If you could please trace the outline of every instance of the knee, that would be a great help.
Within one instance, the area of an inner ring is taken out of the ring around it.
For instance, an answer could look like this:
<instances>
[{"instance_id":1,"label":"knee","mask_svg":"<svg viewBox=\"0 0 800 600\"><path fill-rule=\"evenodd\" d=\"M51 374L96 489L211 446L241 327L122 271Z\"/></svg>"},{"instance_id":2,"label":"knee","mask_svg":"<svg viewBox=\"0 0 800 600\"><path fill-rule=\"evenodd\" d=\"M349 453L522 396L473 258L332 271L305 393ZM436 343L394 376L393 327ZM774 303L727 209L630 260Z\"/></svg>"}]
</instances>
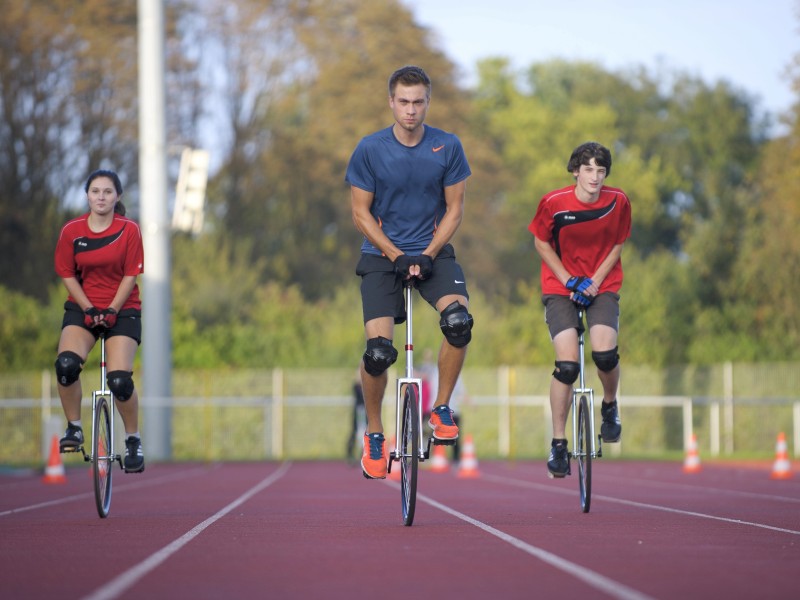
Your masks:
<instances>
[{"instance_id":1,"label":"knee","mask_svg":"<svg viewBox=\"0 0 800 600\"><path fill-rule=\"evenodd\" d=\"M557 380L564 384L571 385L575 382L579 375L580 369L580 365L578 362L570 361L555 361L555 369L552 375Z\"/></svg>"},{"instance_id":2,"label":"knee","mask_svg":"<svg viewBox=\"0 0 800 600\"><path fill-rule=\"evenodd\" d=\"M57 357L55 364L55 369L58 381L61 385L67 387L75 383L79 378L84 362L78 354L70 351L63 351Z\"/></svg>"},{"instance_id":3,"label":"knee","mask_svg":"<svg viewBox=\"0 0 800 600\"><path fill-rule=\"evenodd\" d=\"M606 351L592 352L592 358L599 370L603 372L610 372L618 365L619 361L618 347Z\"/></svg>"},{"instance_id":4,"label":"knee","mask_svg":"<svg viewBox=\"0 0 800 600\"><path fill-rule=\"evenodd\" d=\"M381 376L397 359L398 354L392 343L389 339L380 336L368 340L366 350L363 356L364 367L366 372L373 377Z\"/></svg>"},{"instance_id":5,"label":"knee","mask_svg":"<svg viewBox=\"0 0 800 600\"><path fill-rule=\"evenodd\" d=\"M467 345L471 340L471 330L473 327L473 318L465 306L457 302L454 302L449 305L441 312L440 327L448 343L455 347L461 348Z\"/></svg>"},{"instance_id":6,"label":"knee","mask_svg":"<svg viewBox=\"0 0 800 600\"><path fill-rule=\"evenodd\" d=\"M116 399L123 402L128 400L133 395L134 389L134 383L132 377L133 372L119 370L117 371L112 371L107 374L107 383L110 390Z\"/></svg>"}]
</instances>

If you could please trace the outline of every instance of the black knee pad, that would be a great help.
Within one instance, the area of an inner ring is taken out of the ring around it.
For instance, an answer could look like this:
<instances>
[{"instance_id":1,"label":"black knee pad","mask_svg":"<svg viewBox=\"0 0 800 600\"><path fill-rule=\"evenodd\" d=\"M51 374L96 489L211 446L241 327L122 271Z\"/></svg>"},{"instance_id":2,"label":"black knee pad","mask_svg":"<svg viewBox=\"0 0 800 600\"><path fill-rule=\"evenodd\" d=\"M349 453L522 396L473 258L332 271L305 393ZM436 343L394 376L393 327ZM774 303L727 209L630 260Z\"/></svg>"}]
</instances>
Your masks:
<instances>
[{"instance_id":1,"label":"black knee pad","mask_svg":"<svg viewBox=\"0 0 800 600\"><path fill-rule=\"evenodd\" d=\"M132 396L134 389L134 383L132 377L132 372L120 370L112 371L107 374L107 383L110 390L116 399L123 402L128 400Z\"/></svg>"},{"instance_id":2,"label":"black knee pad","mask_svg":"<svg viewBox=\"0 0 800 600\"><path fill-rule=\"evenodd\" d=\"M441 312L440 327L445 336L446 340L454 347L465 347L471 340L471 330L473 326L473 317L467 310L467 308L456 301L454 301Z\"/></svg>"},{"instance_id":3,"label":"black knee pad","mask_svg":"<svg viewBox=\"0 0 800 600\"><path fill-rule=\"evenodd\" d=\"M572 385L578 377L580 372L580 365L578 362L568 361L555 361L555 369L552 375L557 380L568 385Z\"/></svg>"},{"instance_id":4,"label":"black knee pad","mask_svg":"<svg viewBox=\"0 0 800 600\"><path fill-rule=\"evenodd\" d=\"M392 341L386 338L380 336L376 338L372 338L367 341L367 347L363 357L364 365L366 372L370 375L375 377L384 373L397 359L398 355L397 350L392 346Z\"/></svg>"},{"instance_id":5,"label":"black knee pad","mask_svg":"<svg viewBox=\"0 0 800 600\"><path fill-rule=\"evenodd\" d=\"M63 351L58 356L55 362L55 369L59 383L64 386L69 386L75 383L79 378L84 362L78 354L70 351Z\"/></svg>"},{"instance_id":6,"label":"black knee pad","mask_svg":"<svg viewBox=\"0 0 800 600\"><path fill-rule=\"evenodd\" d=\"M610 372L618 365L619 361L618 346L613 349L606 351L592 352L592 358L599 370L603 372Z\"/></svg>"}]
</instances>

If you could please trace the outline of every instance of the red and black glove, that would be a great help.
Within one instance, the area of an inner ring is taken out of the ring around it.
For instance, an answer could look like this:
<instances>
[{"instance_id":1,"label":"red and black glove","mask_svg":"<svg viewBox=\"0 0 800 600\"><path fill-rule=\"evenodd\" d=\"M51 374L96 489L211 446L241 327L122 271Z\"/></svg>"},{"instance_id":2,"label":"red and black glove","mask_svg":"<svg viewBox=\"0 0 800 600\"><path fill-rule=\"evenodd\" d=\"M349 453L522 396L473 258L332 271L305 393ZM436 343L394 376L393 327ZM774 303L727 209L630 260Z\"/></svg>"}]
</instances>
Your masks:
<instances>
[{"instance_id":1,"label":"red and black glove","mask_svg":"<svg viewBox=\"0 0 800 600\"><path fill-rule=\"evenodd\" d=\"M94 307L95 306L91 306L84 311L84 322L85 326L89 328L93 328L97 326L98 322L101 317L101 311Z\"/></svg>"},{"instance_id":2,"label":"red and black glove","mask_svg":"<svg viewBox=\"0 0 800 600\"><path fill-rule=\"evenodd\" d=\"M100 312L101 317L101 321L107 329L112 329L116 323L117 319L117 311L110 307L109 307Z\"/></svg>"}]
</instances>

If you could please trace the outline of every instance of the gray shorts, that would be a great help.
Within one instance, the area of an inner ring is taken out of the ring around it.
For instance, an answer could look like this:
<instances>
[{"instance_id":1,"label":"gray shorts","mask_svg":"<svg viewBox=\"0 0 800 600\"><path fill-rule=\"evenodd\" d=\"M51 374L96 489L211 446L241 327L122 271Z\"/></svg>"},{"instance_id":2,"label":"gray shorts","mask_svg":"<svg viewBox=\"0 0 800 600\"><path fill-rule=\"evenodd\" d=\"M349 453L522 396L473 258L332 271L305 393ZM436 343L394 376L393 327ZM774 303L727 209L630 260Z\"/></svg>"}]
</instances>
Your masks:
<instances>
[{"instance_id":1,"label":"gray shorts","mask_svg":"<svg viewBox=\"0 0 800 600\"><path fill-rule=\"evenodd\" d=\"M387 257L362 253L356 269L356 274L362 277L361 291L364 322L377 318L391 316L396 324L404 323L406 317L403 280L394 272L394 264ZM428 279L416 281L416 286L423 299L434 307L440 298L453 294L468 297L464 273L461 267L456 261L453 247L448 243L440 252L434 260L432 274Z\"/></svg>"},{"instance_id":2,"label":"gray shorts","mask_svg":"<svg viewBox=\"0 0 800 600\"><path fill-rule=\"evenodd\" d=\"M541 300L545 308L545 321L549 330L551 340L559 333L568 329L579 327L578 312L578 307L568 296L558 295L544 295ZM594 325L604 325L612 327L615 331L619 331L619 295L611 292L606 292L598 295L589 307L585 308L586 320L589 329Z\"/></svg>"}]
</instances>

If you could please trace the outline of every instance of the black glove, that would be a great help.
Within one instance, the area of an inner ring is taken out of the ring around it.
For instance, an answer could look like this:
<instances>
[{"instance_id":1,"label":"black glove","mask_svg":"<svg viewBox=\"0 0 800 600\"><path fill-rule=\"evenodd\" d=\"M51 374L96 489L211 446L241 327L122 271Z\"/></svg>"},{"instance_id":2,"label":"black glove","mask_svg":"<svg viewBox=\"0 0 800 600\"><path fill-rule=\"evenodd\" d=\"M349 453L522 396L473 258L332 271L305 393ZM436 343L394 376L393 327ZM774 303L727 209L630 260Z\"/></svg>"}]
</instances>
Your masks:
<instances>
[{"instance_id":1,"label":"black glove","mask_svg":"<svg viewBox=\"0 0 800 600\"><path fill-rule=\"evenodd\" d=\"M420 272L418 278L424 280L431 276L433 269L433 260L430 256L423 254L422 254L417 257L418 259L417 265L418 264L420 268Z\"/></svg>"},{"instance_id":2,"label":"black glove","mask_svg":"<svg viewBox=\"0 0 800 600\"><path fill-rule=\"evenodd\" d=\"M405 254L402 254L396 258L394 262L394 268L395 272L405 278L409 276L409 270L412 265L417 264L414 260L414 257Z\"/></svg>"},{"instance_id":3,"label":"black glove","mask_svg":"<svg viewBox=\"0 0 800 600\"><path fill-rule=\"evenodd\" d=\"M101 321L107 329L112 329L116 323L117 317L117 311L110 307L109 307L100 312L101 317Z\"/></svg>"},{"instance_id":4,"label":"black glove","mask_svg":"<svg viewBox=\"0 0 800 600\"><path fill-rule=\"evenodd\" d=\"M569 278L565 285L566 288L570 291L583 294L593 283L592 279L588 277L582 276L574 276Z\"/></svg>"},{"instance_id":5,"label":"black glove","mask_svg":"<svg viewBox=\"0 0 800 600\"><path fill-rule=\"evenodd\" d=\"M580 307L584 308L589 306L592 302L593 298L585 295L580 292L573 292L572 299L573 302Z\"/></svg>"},{"instance_id":6,"label":"black glove","mask_svg":"<svg viewBox=\"0 0 800 600\"><path fill-rule=\"evenodd\" d=\"M101 316L101 312L95 306L91 306L84 311L84 323L86 327L90 328L94 328L97 324L96 319Z\"/></svg>"},{"instance_id":7,"label":"black glove","mask_svg":"<svg viewBox=\"0 0 800 600\"><path fill-rule=\"evenodd\" d=\"M421 280L428 278L432 274L433 268L433 259L429 256L424 254L413 256L402 254L394 261L395 272L405 278L409 277L409 271L410 267L415 265L420 267L420 272L417 278Z\"/></svg>"}]
</instances>

